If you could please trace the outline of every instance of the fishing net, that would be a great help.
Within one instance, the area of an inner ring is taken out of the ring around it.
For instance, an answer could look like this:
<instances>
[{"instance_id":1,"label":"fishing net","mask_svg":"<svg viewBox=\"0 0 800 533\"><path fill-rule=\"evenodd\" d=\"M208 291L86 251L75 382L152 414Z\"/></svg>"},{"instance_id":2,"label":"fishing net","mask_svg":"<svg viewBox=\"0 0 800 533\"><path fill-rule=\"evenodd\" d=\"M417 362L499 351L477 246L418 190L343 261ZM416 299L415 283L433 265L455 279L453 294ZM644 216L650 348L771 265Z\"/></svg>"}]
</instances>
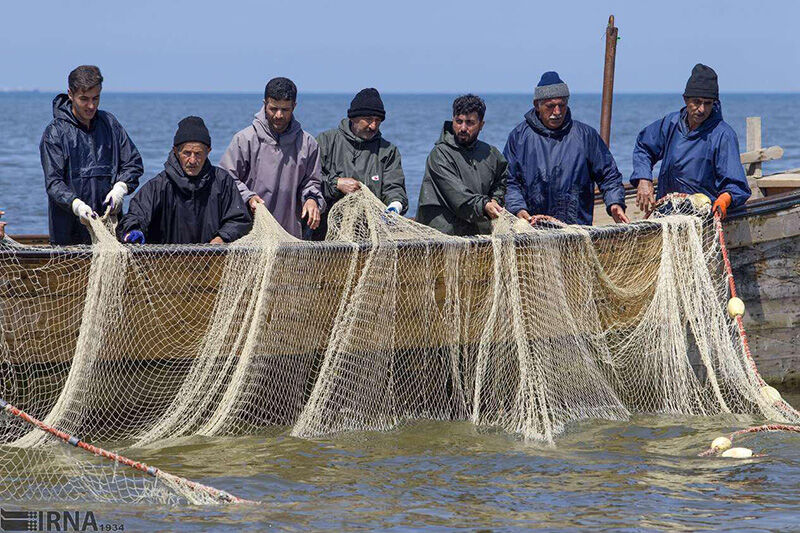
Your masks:
<instances>
[{"instance_id":1,"label":"fishing net","mask_svg":"<svg viewBox=\"0 0 800 533\"><path fill-rule=\"evenodd\" d=\"M735 322L727 315L728 285L709 207L626 225L598 227L566 226L545 222L534 227L507 214L496 221L491 237L454 238L391 213L364 188L336 203L330 214L327 241L317 244L294 239L259 205L251 233L231 245L120 245L104 222L92 222L95 243L90 247L49 248L0 243L0 398L50 426L90 442L124 443L133 450L179 437L252 434L276 425L299 437L311 438L346 431L387 430L412 419L470 420L475 424L550 443L573 422L591 418L624 420L633 412L685 415L752 414L777 422L800 423L797 411L766 391ZM11 499L79 494L130 500L167 498L134 473L118 484L92 462L51 446L52 436L4 413L0 419L0 494ZM165 493L192 501L192 489L168 486Z\"/></svg>"}]
</instances>

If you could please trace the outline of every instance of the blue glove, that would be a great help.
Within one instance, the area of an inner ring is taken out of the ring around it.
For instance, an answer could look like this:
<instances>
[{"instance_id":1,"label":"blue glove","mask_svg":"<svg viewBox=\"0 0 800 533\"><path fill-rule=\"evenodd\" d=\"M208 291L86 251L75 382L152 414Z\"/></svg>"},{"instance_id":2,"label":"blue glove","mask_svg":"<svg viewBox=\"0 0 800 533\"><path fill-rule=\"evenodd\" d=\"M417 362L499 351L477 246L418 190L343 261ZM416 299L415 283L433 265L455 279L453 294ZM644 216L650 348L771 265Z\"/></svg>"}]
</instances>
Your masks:
<instances>
[{"instance_id":1,"label":"blue glove","mask_svg":"<svg viewBox=\"0 0 800 533\"><path fill-rule=\"evenodd\" d=\"M145 237L142 231L138 230L132 230L126 234L124 238L124 242L128 243L141 244L145 244Z\"/></svg>"}]
</instances>

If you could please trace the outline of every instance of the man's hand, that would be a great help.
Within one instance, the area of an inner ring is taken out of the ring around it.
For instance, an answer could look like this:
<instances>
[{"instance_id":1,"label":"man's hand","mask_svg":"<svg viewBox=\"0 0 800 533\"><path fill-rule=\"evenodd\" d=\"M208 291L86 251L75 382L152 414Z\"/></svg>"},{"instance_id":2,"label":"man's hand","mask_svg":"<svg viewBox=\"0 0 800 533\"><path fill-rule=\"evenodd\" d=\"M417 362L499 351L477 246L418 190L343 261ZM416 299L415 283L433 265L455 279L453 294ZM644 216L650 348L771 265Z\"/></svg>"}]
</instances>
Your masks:
<instances>
[{"instance_id":1,"label":"man's hand","mask_svg":"<svg viewBox=\"0 0 800 533\"><path fill-rule=\"evenodd\" d=\"M248 206L251 212L251 213L255 213L257 203L258 204L264 204L264 201L257 195L253 195L248 201Z\"/></svg>"},{"instance_id":2,"label":"man's hand","mask_svg":"<svg viewBox=\"0 0 800 533\"><path fill-rule=\"evenodd\" d=\"M495 219L499 217L503 211L503 209L495 199L491 199L484 207L484 211L490 219Z\"/></svg>"},{"instance_id":3,"label":"man's hand","mask_svg":"<svg viewBox=\"0 0 800 533\"><path fill-rule=\"evenodd\" d=\"M128 193L128 188L126 183L122 182L116 182L110 192L106 196L102 205L108 206L109 212L112 214L116 214L120 212L122 208L124 196Z\"/></svg>"},{"instance_id":4,"label":"man's hand","mask_svg":"<svg viewBox=\"0 0 800 533\"><path fill-rule=\"evenodd\" d=\"M353 178L347 177L341 177L336 180L336 188L344 194L349 194L354 192L360 189L361 185L359 181Z\"/></svg>"},{"instance_id":5,"label":"man's hand","mask_svg":"<svg viewBox=\"0 0 800 533\"><path fill-rule=\"evenodd\" d=\"M91 219L97 219L97 214L91 208L91 207L81 200L77 198L72 201L72 209L73 213L77 216L84 225L89 225Z\"/></svg>"},{"instance_id":6,"label":"man's hand","mask_svg":"<svg viewBox=\"0 0 800 533\"><path fill-rule=\"evenodd\" d=\"M313 230L319 226L320 220L320 211L317 202L313 198L309 198L303 205L301 215L301 219L306 219L307 225Z\"/></svg>"},{"instance_id":7,"label":"man's hand","mask_svg":"<svg viewBox=\"0 0 800 533\"><path fill-rule=\"evenodd\" d=\"M624 211L622 207L618 204L614 204L609 208L610 212L613 219L616 223L629 223L629 220Z\"/></svg>"},{"instance_id":8,"label":"man's hand","mask_svg":"<svg viewBox=\"0 0 800 533\"><path fill-rule=\"evenodd\" d=\"M225 241L220 237L218 236L216 236L208 243L213 244L224 244Z\"/></svg>"},{"instance_id":9,"label":"man's hand","mask_svg":"<svg viewBox=\"0 0 800 533\"><path fill-rule=\"evenodd\" d=\"M385 213L392 213L398 215L402 209L403 206L401 202L397 201L392 201L387 207L385 211Z\"/></svg>"},{"instance_id":10,"label":"man's hand","mask_svg":"<svg viewBox=\"0 0 800 533\"><path fill-rule=\"evenodd\" d=\"M651 180L640 179L637 188L636 206L647 216L651 212L655 205L654 188Z\"/></svg>"},{"instance_id":11,"label":"man's hand","mask_svg":"<svg viewBox=\"0 0 800 533\"><path fill-rule=\"evenodd\" d=\"M142 231L138 230L132 230L125 235L123 239L125 243L145 244L145 237Z\"/></svg>"},{"instance_id":12,"label":"man's hand","mask_svg":"<svg viewBox=\"0 0 800 533\"><path fill-rule=\"evenodd\" d=\"M727 214L727 210L730 206L732 202L732 198L730 194L726 192L724 192L718 196L712 207L712 213L720 213L720 218L724 220Z\"/></svg>"},{"instance_id":13,"label":"man's hand","mask_svg":"<svg viewBox=\"0 0 800 533\"><path fill-rule=\"evenodd\" d=\"M4 239L5 237L5 228L4 230L6 223L4 222L0 222L0 239ZM0 210L0 217L5 214L4 211Z\"/></svg>"},{"instance_id":14,"label":"man's hand","mask_svg":"<svg viewBox=\"0 0 800 533\"><path fill-rule=\"evenodd\" d=\"M519 218L529 222L531 218L531 216L527 210L523 209L516 213L516 216Z\"/></svg>"}]
</instances>

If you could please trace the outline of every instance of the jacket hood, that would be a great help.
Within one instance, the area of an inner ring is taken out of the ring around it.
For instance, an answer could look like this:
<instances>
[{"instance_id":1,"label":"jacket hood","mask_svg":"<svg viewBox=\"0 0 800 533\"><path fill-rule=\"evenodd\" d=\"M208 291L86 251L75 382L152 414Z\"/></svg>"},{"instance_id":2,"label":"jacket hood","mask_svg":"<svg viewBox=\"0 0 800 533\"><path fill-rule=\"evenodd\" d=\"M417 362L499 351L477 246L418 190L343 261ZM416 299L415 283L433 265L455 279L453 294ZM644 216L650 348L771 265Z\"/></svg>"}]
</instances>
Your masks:
<instances>
[{"instance_id":1,"label":"jacket hood","mask_svg":"<svg viewBox=\"0 0 800 533\"><path fill-rule=\"evenodd\" d=\"M61 93L54 98L52 103L54 119L61 120L79 127L81 126L73 114L72 109L72 105L67 94Z\"/></svg>"},{"instance_id":2,"label":"jacket hood","mask_svg":"<svg viewBox=\"0 0 800 533\"><path fill-rule=\"evenodd\" d=\"M687 121L687 111L685 106L680 111L679 130L683 136L690 139L699 137L712 129L723 120L720 101L716 101L713 105L712 112L708 118L697 128L690 132Z\"/></svg>"},{"instance_id":3,"label":"jacket hood","mask_svg":"<svg viewBox=\"0 0 800 533\"><path fill-rule=\"evenodd\" d=\"M444 122L441 134L436 144L445 144L457 150L471 150L478 144L478 137L470 146L465 146L458 143L453 132L453 124L452 119Z\"/></svg>"},{"instance_id":4,"label":"jacket hood","mask_svg":"<svg viewBox=\"0 0 800 533\"><path fill-rule=\"evenodd\" d=\"M525 115L525 119L528 125L538 134L544 136L558 139L564 137L570 130L572 126L571 110L568 106L566 114L563 124L558 129L552 130L545 126L540 119L534 108L530 109Z\"/></svg>"},{"instance_id":5,"label":"jacket hood","mask_svg":"<svg viewBox=\"0 0 800 533\"><path fill-rule=\"evenodd\" d=\"M263 105L260 109L254 116L253 125L260 141L269 143L270 144L281 145L293 143L296 137L301 131L301 125L293 116L288 127L283 133L276 135L270 128L265 112L265 108Z\"/></svg>"},{"instance_id":6,"label":"jacket hood","mask_svg":"<svg viewBox=\"0 0 800 533\"><path fill-rule=\"evenodd\" d=\"M374 142L379 141L381 137L381 133L379 129L371 139L367 140L360 138L351 131L349 118L344 118L340 123L338 129L352 145L361 145Z\"/></svg>"},{"instance_id":7,"label":"jacket hood","mask_svg":"<svg viewBox=\"0 0 800 533\"><path fill-rule=\"evenodd\" d=\"M168 178L177 188L183 194L190 195L206 187L211 182L210 178L213 168L208 158L200 172L197 176L188 176L183 170L177 157L173 151L170 151L168 158L164 165L165 171Z\"/></svg>"}]
</instances>

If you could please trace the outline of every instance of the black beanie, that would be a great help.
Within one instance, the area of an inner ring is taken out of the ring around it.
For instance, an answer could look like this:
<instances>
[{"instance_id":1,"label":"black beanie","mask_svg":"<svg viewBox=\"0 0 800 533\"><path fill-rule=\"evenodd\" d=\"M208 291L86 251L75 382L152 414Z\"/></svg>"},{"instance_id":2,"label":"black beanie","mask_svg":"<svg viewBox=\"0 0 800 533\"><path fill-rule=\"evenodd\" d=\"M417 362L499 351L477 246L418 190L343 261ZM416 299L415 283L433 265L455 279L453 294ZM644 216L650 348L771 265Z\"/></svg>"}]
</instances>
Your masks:
<instances>
[{"instance_id":1,"label":"black beanie","mask_svg":"<svg viewBox=\"0 0 800 533\"><path fill-rule=\"evenodd\" d=\"M717 75L713 69L705 65L699 63L694 66L690 77L687 82L683 96L689 98L694 97L707 98L717 100L719 99L719 92Z\"/></svg>"},{"instance_id":2,"label":"black beanie","mask_svg":"<svg viewBox=\"0 0 800 533\"><path fill-rule=\"evenodd\" d=\"M379 93L375 88L367 88L360 91L353 99L346 115L350 118L365 116L375 116L380 117L382 121L386 115L383 103Z\"/></svg>"},{"instance_id":3,"label":"black beanie","mask_svg":"<svg viewBox=\"0 0 800 533\"><path fill-rule=\"evenodd\" d=\"M195 116L189 116L182 119L178 124L178 128L174 137L173 145L178 146L187 142L199 142L204 144L209 147L211 146L211 141L209 132L202 118Z\"/></svg>"}]
</instances>

